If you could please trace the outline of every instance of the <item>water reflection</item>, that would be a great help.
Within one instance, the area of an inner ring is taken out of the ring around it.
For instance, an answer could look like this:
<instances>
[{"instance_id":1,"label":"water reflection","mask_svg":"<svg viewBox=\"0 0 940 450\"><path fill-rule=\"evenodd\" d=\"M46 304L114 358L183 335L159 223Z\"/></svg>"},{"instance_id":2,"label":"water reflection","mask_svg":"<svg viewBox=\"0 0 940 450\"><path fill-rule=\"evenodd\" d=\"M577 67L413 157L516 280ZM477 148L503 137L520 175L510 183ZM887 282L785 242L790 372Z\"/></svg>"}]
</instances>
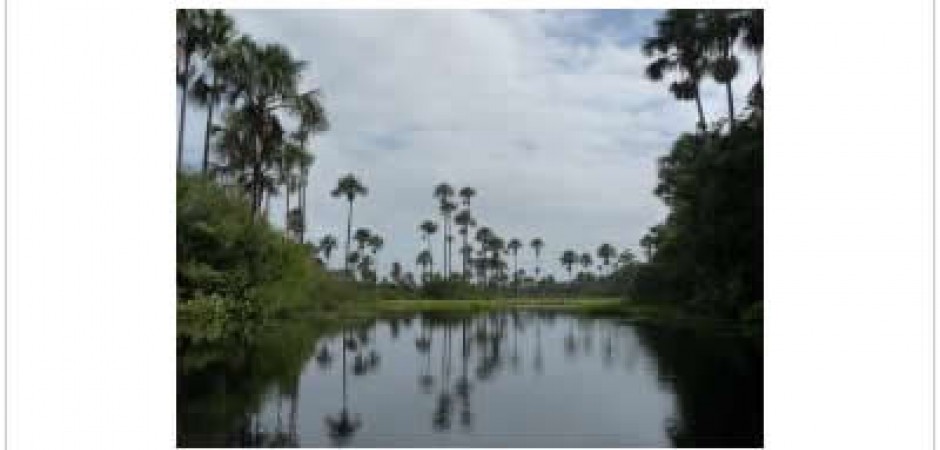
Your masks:
<instances>
[{"instance_id":1,"label":"water reflection","mask_svg":"<svg viewBox=\"0 0 940 450\"><path fill-rule=\"evenodd\" d=\"M196 343L183 344L178 373L178 446L211 446L293 447L300 446L564 446L566 436L579 434L573 446L762 446L762 355L758 341L727 335L638 326L611 319L576 317L556 313L515 311L464 316L427 314L350 325L331 330L296 324L280 327L250 344L227 345L210 354Z\"/></svg>"}]
</instances>

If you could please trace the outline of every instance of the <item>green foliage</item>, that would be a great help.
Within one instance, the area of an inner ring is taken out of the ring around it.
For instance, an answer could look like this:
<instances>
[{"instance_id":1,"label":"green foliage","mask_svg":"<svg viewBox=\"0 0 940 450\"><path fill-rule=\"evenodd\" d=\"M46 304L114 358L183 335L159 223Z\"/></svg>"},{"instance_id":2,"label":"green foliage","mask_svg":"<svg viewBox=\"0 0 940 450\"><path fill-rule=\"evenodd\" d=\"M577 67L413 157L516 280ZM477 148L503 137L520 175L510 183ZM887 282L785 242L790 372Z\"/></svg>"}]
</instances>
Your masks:
<instances>
[{"instance_id":1,"label":"green foliage","mask_svg":"<svg viewBox=\"0 0 940 450\"><path fill-rule=\"evenodd\" d=\"M332 279L312 262L308 247L296 243L273 229L266 221L253 219L249 206L241 195L227 193L224 188L205 178L192 176L179 176L177 186L177 283L178 317L181 334L193 339L219 339L247 332L245 324L262 325L266 318L288 314L291 310L323 306L328 303L354 299L355 288Z\"/></svg>"},{"instance_id":2,"label":"green foliage","mask_svg":"<svg viewBox=\"0 0 940 450\"><path fill-rule=\"evenodd\" d=\"M744 311L751 309L762 301L763 281L763 256L762 241L763 219L763 131L762 122L757 115L727 133L685 134L677 141L669 154L660 161L660 182L655 191L671 209L667 218L644 239L652 254L652 260L637 269L630 292L634 298L680 305L692 311L739 318Z\"/></svg>"}]
</instances>

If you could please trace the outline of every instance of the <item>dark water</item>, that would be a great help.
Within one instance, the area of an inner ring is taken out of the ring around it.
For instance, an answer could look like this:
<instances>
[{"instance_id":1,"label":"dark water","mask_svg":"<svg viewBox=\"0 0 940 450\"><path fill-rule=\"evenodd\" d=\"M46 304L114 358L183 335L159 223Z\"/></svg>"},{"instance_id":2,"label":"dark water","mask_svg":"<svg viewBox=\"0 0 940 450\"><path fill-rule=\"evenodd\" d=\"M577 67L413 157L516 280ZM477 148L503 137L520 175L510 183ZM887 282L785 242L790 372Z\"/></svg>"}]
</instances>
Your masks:
<instances>
[{"instance_id":1,"label":"dark water","mask_svg":"<svg viewBox=\"0 0 940 450\"><path fill-rule=\"evenodd\" d=\"M219 348L189 346L181 357L178 382L178 446L294 446L421 447L457 446L462 447L762 447L762 355L759 342L730 334L634 325L618 319L586 318L554 313L512 312L456 317L419 316L379 320L327 331L300 324L284 325L251 343Z\"/></svg>"}]
</instances>

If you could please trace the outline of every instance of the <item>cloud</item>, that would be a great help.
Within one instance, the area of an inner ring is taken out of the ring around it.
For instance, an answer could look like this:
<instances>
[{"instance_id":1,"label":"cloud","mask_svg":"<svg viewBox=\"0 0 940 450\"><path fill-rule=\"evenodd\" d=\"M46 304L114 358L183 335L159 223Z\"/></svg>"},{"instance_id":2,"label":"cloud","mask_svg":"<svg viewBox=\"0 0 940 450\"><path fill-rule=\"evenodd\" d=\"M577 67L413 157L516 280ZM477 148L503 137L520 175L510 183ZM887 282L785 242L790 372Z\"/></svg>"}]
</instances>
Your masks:
<instances>
[{"instance_id":1,"label":"cloud","mask_svg":"<svg viewBox=\"0 0 940 450\"><path fill-rule=\"evenodd\" d=\"M635 249L642 234L665 216L665 207L651 194L656 182L656 158L665 153L677 134L692 129L696 119L694 104L674 101L664 86L643 79L645 60L638 49L639 39L651 31L656 11L343 11L325 10L255 11L232 11L240 29L259 40L281 42L311 65L306 83L321 88L333 128L315 141L316 162L308 198L314 239L330 232L343 240L347 204L328 195L339 176L352 171L370 187L370 194L355 204L354 227L366 226L384 235L386 246L379 256L382 274L396 259L413 271L415 255L422 246L416 226L424 219L439 217L431 192L438 182L473 186L480 192L472 208L479 221L507 239L515 236L526 242L538 235L546 241L542 265L557 276L564 276L557 260L564 248L594 252L602 241ZM188 162L199 158L206 114L191 110L187 122ZM725 113L724 88L708 82L702 93L710 117ZM735 84L739 107L753 78L753 67L745 62L742 75ZM534 258L528 247L519 257L520 266L530 271ZM272 202L271 214L278 222L283 214L283 200ZM440 234L434 242L435 262L440 261Z\"/></svg>"}]
</instances>

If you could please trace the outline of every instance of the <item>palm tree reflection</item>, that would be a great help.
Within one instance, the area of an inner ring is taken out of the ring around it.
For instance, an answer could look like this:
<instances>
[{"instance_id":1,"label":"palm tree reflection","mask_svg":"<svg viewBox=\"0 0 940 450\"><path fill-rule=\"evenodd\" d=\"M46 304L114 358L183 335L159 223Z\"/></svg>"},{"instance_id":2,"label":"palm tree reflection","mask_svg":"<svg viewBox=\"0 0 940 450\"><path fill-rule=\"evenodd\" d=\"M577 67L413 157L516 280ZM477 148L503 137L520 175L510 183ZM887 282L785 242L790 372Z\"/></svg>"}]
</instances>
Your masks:
<instances>
[{"instance_id":1,"label":"palm tree reflection","mask_svg":"<svg viewBox=\"0 0 940 450\"><path fill-rule=\"evenodd\" d=\"M350 346L346 336L345 326L342 331L343 338L342 355L342 407L340 413L335 416L327 415L324 420L328 430L329 436L334 445L339 446L347 445L353 434L361 428L362 424L361 420L358 414L350 414L347 407L348 400L347 393L346 349Z\"/></svg>"},{"instance_id":2,"label":"palm tree reflection","mask_svg":"<svg viewBox=\"0 0 940 450\"><path fill-rule=\"evenodd\" d=\"M419 376L419 383L424 393L430 393L433 385L433 377L430 372L430 352L432 342L428 324L422 324L422 335L417 338L415 342L416 347L419 352L425 355L425 363L423 372Z\"/></svg>"}]
</instances>

